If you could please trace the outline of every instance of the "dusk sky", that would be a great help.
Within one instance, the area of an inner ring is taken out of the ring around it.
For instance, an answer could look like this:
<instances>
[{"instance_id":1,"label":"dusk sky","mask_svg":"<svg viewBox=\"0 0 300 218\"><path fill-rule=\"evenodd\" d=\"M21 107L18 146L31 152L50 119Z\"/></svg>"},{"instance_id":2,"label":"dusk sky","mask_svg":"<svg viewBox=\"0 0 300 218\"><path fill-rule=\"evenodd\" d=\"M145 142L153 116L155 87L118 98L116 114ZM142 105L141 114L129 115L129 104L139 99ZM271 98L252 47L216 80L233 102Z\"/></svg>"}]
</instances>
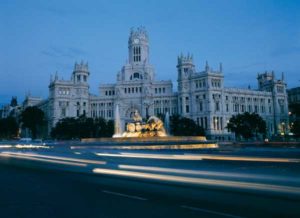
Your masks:
<instances>
[{"instance_id":1,"label":"dusk sky","mask_svg":"<svg viewBox=\"0 0 300 218\"><path fill-rule=\"evenodd\" d=\"M177 1L173 0L167 1L136 0L130 1L97 0L93 1L72 1L54 0L48 1L18 0L0 0L0 76L0 104L9 103L11 96L17 96L20 103L24 98L25 94L30 92L32 96L47 98L50 75L58 71L59 78L69 79L71 75L75 61L88 61L90 69L90 92L98 95L98 86L102 83L114 83L118 72L127 59L127 45L130 27L146 26L150 40L150 62L154 65L156 72L156 78L164 80L173 79L174 89L177 89L177 76L176 67L177 57L181 52L193 54L197 70L203 70L206 59L212 68L218 68L219 62L223 62L223 67L226 86L246 87L250 84L252 88L257 88L256 81L257 73L274 70L277 77L281 78L281 72L285 73L288 88L300 86L300 1L293 0L287 1L267 1L261 0L241 1L207 1L193 0Z\"/></svg>"}]
</instances>

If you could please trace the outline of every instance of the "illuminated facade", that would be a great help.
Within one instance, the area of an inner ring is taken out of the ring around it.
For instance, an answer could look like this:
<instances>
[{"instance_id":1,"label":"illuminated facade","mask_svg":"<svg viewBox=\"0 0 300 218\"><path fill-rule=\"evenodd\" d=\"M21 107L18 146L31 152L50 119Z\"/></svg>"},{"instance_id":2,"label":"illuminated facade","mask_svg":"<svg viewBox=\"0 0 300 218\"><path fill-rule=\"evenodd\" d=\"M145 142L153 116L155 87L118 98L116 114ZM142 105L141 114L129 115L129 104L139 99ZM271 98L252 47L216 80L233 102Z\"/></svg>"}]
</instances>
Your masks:
<instances>
[{"instance_id":1,"label":"illuminated facade","mask_svg":"<svg viewBox=\"0 0 300 218\"><path fill-rule=\"evenodd\" d=\"M273 72L258 74L258 90L224 87L224 76L221 63L218 71L213 71L207 62L203 71L197 71L192 56L179 56L177 65L178 81L178 91L174 93L172 81L156 81L155 72L149 61L149 40L148 35L144 28L139 28L130 32L128 43L128 61L117 74L116 83L99 85L99 96L90 94L88 80L90 74L87 63L76 63L70 80L59 80L57 75L51 81L49 87L49 98L37 104L45 111L49 121L49 130L59 120L66 117L76 117L84 114L91 118L101 117L108 119L114 119L115 107L119 104L121 123L123 130L126 123L131 120L131 116L136 110L144 117L161 114L179 114L194 120L205 129L208 136L214 139L228 139L233 138L233 134L227 131L226 126L228 121L232 115L247 112L256 112L266 120L269 135L277 134L281 131L287 131L288 116L286 86L284 79L276 80Z\"/></svg>"}]
</instances>

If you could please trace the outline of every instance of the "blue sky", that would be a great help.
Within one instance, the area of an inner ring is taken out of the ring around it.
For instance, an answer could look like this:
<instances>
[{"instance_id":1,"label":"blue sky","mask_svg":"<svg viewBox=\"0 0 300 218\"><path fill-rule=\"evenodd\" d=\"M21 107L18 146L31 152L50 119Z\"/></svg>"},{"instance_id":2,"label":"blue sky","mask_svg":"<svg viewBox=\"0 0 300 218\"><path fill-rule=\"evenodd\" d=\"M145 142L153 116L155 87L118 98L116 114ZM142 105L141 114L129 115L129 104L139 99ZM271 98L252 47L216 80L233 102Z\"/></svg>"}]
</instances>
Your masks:
<instances>
[{"instance_id":1,"label":"blue sky","mask_svg":"<svg viewBox=\"0 0 300 218\"><path fill-rule=\"evenodd\" d=\"M115 83L116 75L127 59L127 43L130 27L146 26L150 39L150 60L156 70L157 79L172 79L175 87L177 77L176 68L177 54L191 52L194 56L194 61L198 70L203 70L206 59L212 68L218 68L219 61L223 63L225 82L226 86L246 87L250 84L254 89L256 85L256 76L258 72L273 70L279 78L284 71L288 87L300 86L300 1L266 1L262 0L212 1L188 0L182 1L146 0L118 1L114 0L100 1L81 1L77 0L69 1L58 0L46 1L0 0L0 104L8 102L12 95L18 96L19 101L23 100L28 91L34 96L48 97L49 75L58 71L60 78L69 79L73 68L74 62L82 60L89 62L90 70L90 91L97 95L99 83Z\"/></svg>"}]
</instances>

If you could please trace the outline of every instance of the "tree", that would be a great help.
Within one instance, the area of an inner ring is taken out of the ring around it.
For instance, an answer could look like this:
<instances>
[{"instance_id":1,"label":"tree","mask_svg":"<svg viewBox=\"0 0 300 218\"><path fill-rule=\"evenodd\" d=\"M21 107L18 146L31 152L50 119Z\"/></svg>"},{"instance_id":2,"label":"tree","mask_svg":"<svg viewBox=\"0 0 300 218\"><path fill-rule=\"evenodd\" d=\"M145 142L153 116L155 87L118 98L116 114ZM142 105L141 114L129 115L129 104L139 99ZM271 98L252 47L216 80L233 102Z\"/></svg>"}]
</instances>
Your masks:
<instances>
[{"instance_id":1,"label":"tree","mask_svg":"<svg viewBox=\"0 0 300 218\"><path fill-rule=\"evenodd\" d=\"M296 137L300 137L300 120L296 120L292 123L291 127L291 131Z\"/></svg>"},{"instance_id":2,"label":"tree","mask_svg":"<svg viewBox=\"0 0 300 218\"><path fill-rule=\"evenodd\" d=\"M18 136L18 132L19 128L18 124L15 118L13 117L6 117L8 118L0 119L0 138L13 138Z\"/></svg>"},{"instance_id":3,"label":"tree","mask_svg":"<svg viewBox=\"0 0 300 218\"><path fill-rule=\"evenodd\" d=\"M291 131L296 137L300 137L300 103L291 103L289 106L290 116L289 116Z\"/></svg>"},{"instance_id":4,"label":"tree","mask_svg":"<svg viewBox=\"0 0 300 218\"><path fill-rule=\"evenodd\" d=\"M170 117L170 130L172 135L177 136L204 136L205 134L205 132L203 128L196 124L194 120L184 117L178 116L180 115L174 115Z\"/></svg>"},{"instance_id":5,"label":"tree","mask_svg":"<svg viewBox=\"0 0 300 218\"><path fill-rule=\"evenodd\" d=\"M53 138L62 139L86 138L93 137L110 137L113 135L114 131L114 122L111 120L107 121L103 118L98 118L94 119L85 117L86 116L80 116L82 117L74 118L67 118L61 119L51 131L51 135Z\"/></svg>"},{"instance_id":6,"label":"tree","mask_svg":"<svg viewBox=\"0 0 300 218\"><path fill-rule=\"evenodd\" d=\"M256 138L260 134L266 135L266 123L258 114L245 112L244 114L233 115L230 119L228 124L227 125L228 130L233 132L235 133L237 138L241 136L246 139L249 139L255 136Z\"/></svg>"},{"instance_id":7,"label":"tree","mask_svg":"<svg viewBox=\"0 0 300 218\"><path fill-rule=\"evenodd\" d=\"M32 137L32 138L36 138L39 126L40 127L42 127L45 121L44 120L44 112L35 106L31 107L27 107L21 114L21 117L22 127L27 128L31 131Z\"/></svg>"}]
</instances>

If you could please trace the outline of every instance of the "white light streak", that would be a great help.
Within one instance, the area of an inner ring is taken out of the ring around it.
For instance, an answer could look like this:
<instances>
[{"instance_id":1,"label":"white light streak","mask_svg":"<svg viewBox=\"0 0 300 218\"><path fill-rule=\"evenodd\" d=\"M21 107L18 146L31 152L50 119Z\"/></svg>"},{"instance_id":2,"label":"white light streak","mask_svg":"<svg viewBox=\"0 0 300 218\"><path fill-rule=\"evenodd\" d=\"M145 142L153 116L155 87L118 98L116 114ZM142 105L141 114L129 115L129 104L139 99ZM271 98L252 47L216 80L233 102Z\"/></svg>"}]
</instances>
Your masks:
<instances>
[{"instance_id":1,"label":"white light streak","mask_svg":"<svg viewBox=\"0 0 300 218\"><path fill-rule=\"evenodd\" d=\"M119 154L111 153L94 153L99 156L119 157L138 158L157 159L161 159L182 160L213 160L234 161L241 161L262 162L280 162L284 163L295 162L297 163L300 162L300 159L281 158L263 157L256 157L236 156L232 156L210 155L190 155L186 154L182 155L154 154L138 153L129 153L123 152Z\"/></svg>"},{"instance_id":2,"label":"white light streak","mask_svg":"<svg viewBox=\"0 0 300 218\"><path fill-rule=\"evenodd\" d=\"M126 165L120 165L118 166L120 169L133 170L139 170L151 172L172 173L189 175L202 176L214 176L225 177L244 178L248 179L250 178L254 179L275 180L280 181L278 180L285 181L289 181L300 182L300 178L281 177L262 175L246 174L240 173L220 172L209 171L195 170L180 169L170 168L156 167L146 166Z\"/></svg>"},{"instance_id":3,"label":"white light streak","mask_svg":"<svg viewBox=\"0 0 300 218\"><path fill-rule=\"evenodd\" d=\"M149 173L130 171L110 169L100 168L96 168L92 170L95 173L106 175L118 176L134 178L145 179L160 181L175 182L192 184L197 185L217 186L221 187L236 188L256 190L282 192L292 194L300 194L300 187L293 187L258 183L241 182L222 180L212 179L196 178L179 176L169 175L165 175Z\"/></svg>"},{"instance_id":4,"label":"white light streak","mask_svg":"<svg viewBox=\"0 0 300 218\"><path fill-rule=\"evenodd\" d=\"M65 161L69 161L82 163L93 164L98 164L102 165L107 163L104 161L91 160L75 158L62 157L56 156L44 155L28 153L24 153L10 152L3 152L1 153L8 154L9 154L21 156L36 157L41 158L52 159Z\"/></svg>"},{"instance_id":5,"label":"white light streak","mask_svg":"<svg viewBox=\"0 0 300 218\"><path fill-rule=\"evenodd\" d=\"M9 157L19 159L31 160L44 162L51 163L67 165L76 166L85 167L88 165L86 164L81 163L67 162L69 161L54 160L41 158L26 156L22 156L11 154L1 153L0 156L7 157Z\"/></svg>"},{"instance_id":6,"label":"white light streak","mask_svg":"<svg viewBox=\"0 0 300 218\"><path fill-rule=\"evenodd\" d=\"M10 148L14 146L11 145L0 145L0 148Z\"/></svg>"}]
</instances>

